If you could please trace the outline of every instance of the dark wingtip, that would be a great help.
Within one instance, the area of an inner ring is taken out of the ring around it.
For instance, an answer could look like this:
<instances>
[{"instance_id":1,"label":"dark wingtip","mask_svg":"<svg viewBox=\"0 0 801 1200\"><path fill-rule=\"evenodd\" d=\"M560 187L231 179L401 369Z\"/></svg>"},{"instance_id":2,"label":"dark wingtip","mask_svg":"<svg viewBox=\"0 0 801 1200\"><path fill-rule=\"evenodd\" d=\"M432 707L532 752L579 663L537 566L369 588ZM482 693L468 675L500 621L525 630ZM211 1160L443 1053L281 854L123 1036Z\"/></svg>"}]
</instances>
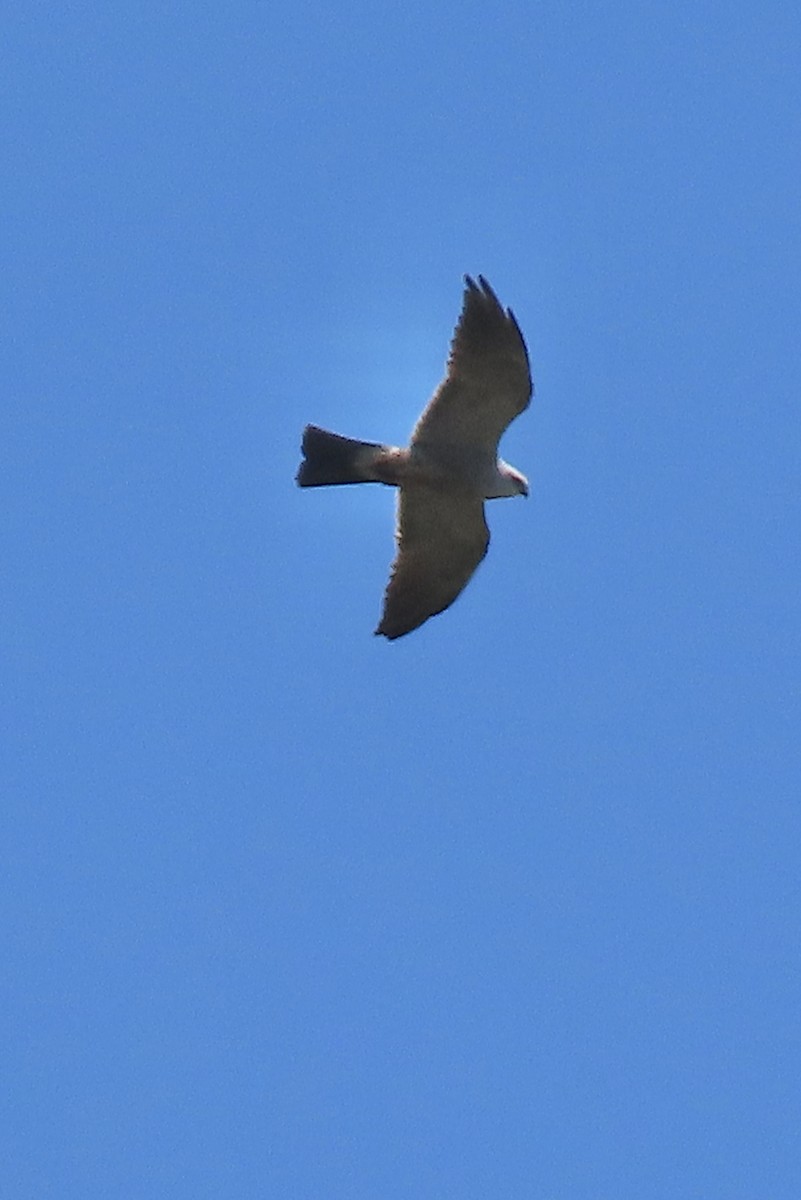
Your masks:
<instances>
[{"instance_id":1,"label":"dark wingtip","mask_svg":"<svg viewBox=\"0 0 801 1200\"><path fill-rule=\"evenodd\" d=\"M497 296L487 279L483 275L479 275L478 277L481 288L485 296L496 304L500 308L501 306Z\"/></svg>"},{"instance_id":2,"label":"dark wingtip","mask_svg":"<svg viewBox=\"0 0 801 1200\"><path fill-rule=\"evenodd\" d=\"M374 636L383 636L389 641L395 640L407 633L410 630L402 630L399 632L388 632L384 627L383 618L382 620L374 631Z\"/></svg>"}]
</instances>

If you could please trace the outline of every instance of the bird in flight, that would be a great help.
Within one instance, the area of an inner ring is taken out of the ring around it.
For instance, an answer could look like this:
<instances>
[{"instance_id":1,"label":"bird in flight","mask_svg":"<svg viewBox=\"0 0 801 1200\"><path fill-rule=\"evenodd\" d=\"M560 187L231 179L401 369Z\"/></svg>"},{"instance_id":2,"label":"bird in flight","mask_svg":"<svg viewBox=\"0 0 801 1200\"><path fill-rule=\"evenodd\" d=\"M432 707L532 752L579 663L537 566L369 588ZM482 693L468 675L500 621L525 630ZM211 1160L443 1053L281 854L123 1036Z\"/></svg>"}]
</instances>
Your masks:
<instances>
[{"instance_id":1,"label":"bird in flight","mask_svg":"<svg viewBox=\"0 0 801 1200\"><path fill-rule=\"evenodd\" d=\"M498 457L498 443L508 424L528 407L533 389L525 340L510 309L504 310L486 279L479 275L477 282L466 276L462 311L452 341L445 376L414 427L407 449L348 438L308 424L302 437L303 460L295 478L301 488L377 481L397 488L396 553L384 599L383 612L375 633L390 639L400 638L450 606L463 590L487 552L490 537L484 514L484 500L529 493L526 477Z\"/></svg>"}]
</instances>

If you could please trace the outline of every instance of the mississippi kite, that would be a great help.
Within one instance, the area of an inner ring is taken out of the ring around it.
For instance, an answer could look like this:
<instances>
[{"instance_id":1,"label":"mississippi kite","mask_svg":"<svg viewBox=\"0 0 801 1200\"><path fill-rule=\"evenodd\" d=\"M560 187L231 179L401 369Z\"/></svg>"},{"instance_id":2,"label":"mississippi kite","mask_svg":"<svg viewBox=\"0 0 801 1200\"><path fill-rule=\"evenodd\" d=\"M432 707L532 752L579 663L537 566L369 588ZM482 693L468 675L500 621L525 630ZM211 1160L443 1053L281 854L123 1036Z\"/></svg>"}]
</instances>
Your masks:
<instances>
[{"instance_id":1,"label":"mississippi kite","mask_svg":"<svg viewBox=\"0 0 801 1200\"><path fill-rule=\"evenodd\" d=\"M463 308L453 337L445 378L415 425L408 449L350 439L309 424L305 429L302 442L303 459L296 477L301 488L378 481L398 488L396 551L377 634L393 639L408 633L451 605L466 585L488 550L489 534L484 515L484 500L529 493L526 477L497 457L498 441L510 422L528 407L532 388L526 344L511 310L504 310L487 281L479 274L477 283L466 275Z\"/></svg>"}]
</instances>

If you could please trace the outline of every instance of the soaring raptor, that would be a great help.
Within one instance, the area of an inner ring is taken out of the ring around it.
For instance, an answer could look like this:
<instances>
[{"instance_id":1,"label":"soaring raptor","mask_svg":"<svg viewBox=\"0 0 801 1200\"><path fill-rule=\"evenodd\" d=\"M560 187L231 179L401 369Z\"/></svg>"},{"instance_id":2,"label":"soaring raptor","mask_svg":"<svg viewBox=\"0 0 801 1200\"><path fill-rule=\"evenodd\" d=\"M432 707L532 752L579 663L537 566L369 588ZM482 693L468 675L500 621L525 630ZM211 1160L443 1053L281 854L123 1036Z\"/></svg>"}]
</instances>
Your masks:
<instances>
[{"instance_id":1,"label":"soaring raptor","mask_svg":"<svg viewBox=\"0 0 801 1200\"><path fill-rule=\"evenodd\" d=\"M377 482L397 487L396 552L377 633L392 640L410 632L451 605L466 585L488 550L489 534L484 515L484 500L529 493L526 477L497 457L498 443L509 423L529 406L532 388L526 344L511 310L503 309L488 282L479 274L477 283L466 275L463 306L451 346L446 375L414 427L408 449L351 439L308 424L302 438L303 459L295 479L301 487Z\"/></svg>"}]
</instances>

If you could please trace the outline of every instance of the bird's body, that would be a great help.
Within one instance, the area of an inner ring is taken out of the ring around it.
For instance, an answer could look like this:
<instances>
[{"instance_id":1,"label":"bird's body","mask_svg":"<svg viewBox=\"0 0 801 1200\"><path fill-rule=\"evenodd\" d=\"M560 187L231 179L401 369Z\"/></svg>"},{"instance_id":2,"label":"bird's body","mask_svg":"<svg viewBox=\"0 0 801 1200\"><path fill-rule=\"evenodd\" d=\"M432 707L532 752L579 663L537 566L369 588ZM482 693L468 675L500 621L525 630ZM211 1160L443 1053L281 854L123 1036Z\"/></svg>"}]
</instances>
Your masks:
<instances>
[{"instance_id":1,"label":"bird's body","mask_svg":"<svg viewBox=\"0 0 801 1200\"><path fill-rule=\"evenodd\" d=\"M377 633L393 639L409 632L454 602L489 548L489 534L483 514L484 500L529 493L525 477L497 456L498 441L509 422L528 406L532 390L526 345L510 309L504 311L486 280L479 276L477 284L467 276L464 303L451 348L446 376L416 424L408 448L358 441L309 425L303 433L303 459L296 478L299 486L310 487L367 482L385 483L399 489L396 535L397 551Z\"/></svg>"}]
</instances>

